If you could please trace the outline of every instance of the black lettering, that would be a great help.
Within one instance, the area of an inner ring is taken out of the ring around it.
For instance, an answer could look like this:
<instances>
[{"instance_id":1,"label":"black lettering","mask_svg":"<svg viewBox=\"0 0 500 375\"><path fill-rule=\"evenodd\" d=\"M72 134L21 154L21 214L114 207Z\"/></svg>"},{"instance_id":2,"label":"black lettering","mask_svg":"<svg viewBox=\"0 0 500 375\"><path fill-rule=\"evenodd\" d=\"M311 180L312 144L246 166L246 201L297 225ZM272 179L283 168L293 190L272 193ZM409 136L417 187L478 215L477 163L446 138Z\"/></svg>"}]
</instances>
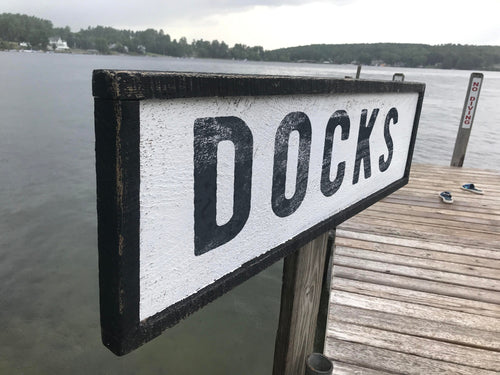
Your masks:
<instances>
[{"instance_id":1,"label":"black lettering","mask_svg":"<svg viewBox=\"0 0 500 375\"><path fill-rule=\"evenodd\" d=\"M253 146L253 136L245 122L239 118L232 117L219 117L197 118L194 123L194 235L195 255L200 255L216 248L232 239L241 231L247 220L250 212ZM230 220L223 225L219 226L216 221L217 161L217 150L219 142L228 140L234 143L235 153L233 205L233 214Z\"/></svg>"},{"instance_id":2,"label":"black lettering","mask_svg":"<svg viewBox=\"0 0 500 375\"><path fill-rule=\"evenodd\" d=\"M341 140L345 140L349 138L350 124L350 120L346 111L342 110L337 110L330 118L327 125L325 133L325 138L323 158L321 182L321 191L326 196L332 196L340 187L344 178L346 162L344 161L338 163L336 177L333 182L330 179L333 148L333 141L335 130L337 126L341 126Z\"/></svg>"},{"instance_id":3,"label":"black lettering","mask_svg":"<svg viewBox=\"0 0 500 375\"><path fill-rule=\"evenodd\" d=\"M382 173L387 170L391 163L393 154L393 141L390 132L390 124L392 119L393 124L397 124L398 120L398 113L397 109L393 107L389 111L386 117L384 127L384 137L388 151L388 155L387 160L384 160L384 155L379 156L379 169Z\"/></svg>"},{"instance_id":4,"label":"black lettering","mask_svg":"<svg viewBox=\"0 0 500 375\"><path fill-rule=\"evenodd\" d=\"M272 208L275 214L280 217L286 217L296 211L302 202L305 196L307 188L311 141L311 124L307 115L302 112L291 112L281 122L275 137L274 163L273 170L272 202ZM298 131L299 135L299 148L297 170L295 189L294 195L289 199L285 198L286 178L286 173L288 158L289 139L292 131Z\"/></svg>"},{"instance_id":5,"label":"black lettering","mask_svg":"<svg viewBox=\"0 0 500 375\"><path fill-rule=\"evenodd\" d=\"M370 149L369 138L373 129L379 110L378 108L373 110L369 121L368 125L366 124L367 118L367 110L363 108L361 115L358 138L356 155L354 171L353 178L353 184L357 184L359 180L360 169L361 161L363 161L364 171L364 175L365 179L371 177Z\"/></svg>"}]
</instances>

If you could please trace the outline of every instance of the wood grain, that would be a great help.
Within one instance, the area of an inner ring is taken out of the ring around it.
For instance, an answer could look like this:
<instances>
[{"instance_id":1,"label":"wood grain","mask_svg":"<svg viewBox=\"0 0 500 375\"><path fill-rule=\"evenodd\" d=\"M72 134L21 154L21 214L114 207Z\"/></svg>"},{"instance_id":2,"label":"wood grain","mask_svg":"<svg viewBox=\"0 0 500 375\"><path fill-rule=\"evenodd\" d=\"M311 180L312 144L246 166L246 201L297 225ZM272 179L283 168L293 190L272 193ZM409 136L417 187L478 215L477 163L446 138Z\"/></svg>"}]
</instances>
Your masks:
<instances>
[{"instance_id":1,"label":"wood grain","mask_svg":"<svg viewBox=\"0 0 500 375\"><path fill-rule=\"evenodd\" d=\"M329 336L328 346L325 351L326 355L336 361L340 361L375 370L395 374L421 375L426 374L465 375L498 375L497 371L486 370L454 363L426 358L415 355L390 350L336 339Z\"/></svg>"},{"instance_id":2,"label":"wood grain","mask_svg":"<svg viewBox=\"0 0 500 375\"><path fill-rule=\"evenodd\" d=\"M423 338L391 331L368 327L333 320L331 326L329 327L328 334L339 339L377 347L432 359L461 364L473 367L489 370L494 370L500 368L500 357L496 351L492 351L459 345L438 340Z\"/></svg>"},{"instance_id":3,"label":"wood grain","mask_svg":"<svg viewBox=\"0 0 500 375\"><path fill-rule=\"evenodd\" d=\"M338 365L337 373L382 374L499 374L500 368L500 174L490 171L423 165L413 165L408 185L337 227L333 263L329 316L325 354ZM473 182L485 191L485 195L476 195L459 189L465 182ZM443 204L437 195L442 190L451 191L456 201L450 205Z\"/></svg>"},{"instance_id":4,"label":"wood grain","mask_svg":"<svg viewBox=\"0 0 500 375\"><path fill-rule=\"evenodd\" d=\"M363 326L382 329L389 331L402 333L418 337L422 337L432 339L496 351L500 351L500 335L494 332L457 326L449 323L430 320L366 309L361 309L349 306L334 304L331 308L331 313L333 317L339 321L356 324Z\"/></svg>"},{"instance_id":5,"label":"wood grain","mask_svg":"<svg viewBox=\"0 0 500 375\"><path fill-rule=\"evenodd\" d=\"M323 275L327 250L328 233L324 233L292 254L285 258L284 264L283 279L279 325L276 340L274 360L273 375L302 375L305 370L305 359L313 350L319 306L320 302Z\"/></svg>"}]
</instances>

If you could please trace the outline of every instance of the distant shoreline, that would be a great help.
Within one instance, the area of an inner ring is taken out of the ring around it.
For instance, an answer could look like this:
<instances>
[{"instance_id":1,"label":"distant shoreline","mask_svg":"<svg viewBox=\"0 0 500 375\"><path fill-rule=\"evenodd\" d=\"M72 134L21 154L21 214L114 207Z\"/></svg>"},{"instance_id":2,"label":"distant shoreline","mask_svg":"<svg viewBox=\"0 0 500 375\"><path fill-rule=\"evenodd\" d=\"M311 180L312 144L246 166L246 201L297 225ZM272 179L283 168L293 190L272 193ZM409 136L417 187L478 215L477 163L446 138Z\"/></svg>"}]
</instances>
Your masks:
<instances>
[{"instance_id":1,"label":"distant shoreline","mask_svg":"<svg viewBox=\"0 0 500 375\"><path fill-rule=\"evenodd\" d=\"M350 65L355 66L360 65L364 66L377 67L407 68L412 69L431 69L454 70L466 70L487 71L496 72L500 71L500 64L497 65L488 69L468 69L446 68L435 66L417 66L411 67L407 66L383 64L359 64L358 62L344 63L323 62L310 60L290 61L262 60L232 59L225 58L209 57L177 56L164 55L152 53L141 54L137 53L120 53L118 52L102 53L96 50L71 49L67 51L51 51L37 50L15 49L0 49L0 52L13 53L55 54L60 55L84 55L107 56L120 56L162 58L161 57L177 59L205 59L228 60L244 62L248 61L257 62L289 63L298 64L311 64L320 65L324 64L333 65Z\"/></svg>"}]
</instances>

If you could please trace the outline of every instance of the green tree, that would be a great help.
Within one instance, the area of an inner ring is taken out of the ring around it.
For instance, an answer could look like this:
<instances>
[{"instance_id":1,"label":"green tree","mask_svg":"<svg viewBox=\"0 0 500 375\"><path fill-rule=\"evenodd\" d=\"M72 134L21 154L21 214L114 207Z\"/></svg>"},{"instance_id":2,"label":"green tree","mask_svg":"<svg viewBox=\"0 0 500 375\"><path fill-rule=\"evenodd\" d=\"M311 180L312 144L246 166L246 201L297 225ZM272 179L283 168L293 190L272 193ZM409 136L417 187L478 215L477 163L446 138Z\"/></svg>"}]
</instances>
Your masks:
<instances>
[{"instance_id":1,"label":"green tree","mask_svg":"<svg viewBox=\"0 0 500 375\"><path fill-rule=\"evenodd\" d=\"M109 53L109 49L107 40L105 38L101 37L95 39L95 49L97 49L100 53L107 54Z\"/></svg>"},{"instance_id":2,"label":"green tree","mask_svg":"<svg viewBox=\"0 0 500 375\"><path fill-rule=\"evenodd\" d=\"M51 21L46 20L36 17L18 14L2 13L4 14L0 14L0 37L5 40L12 42L28 42L33 47L37 49L46 49L48 43L48 39L51 35L53 26Z\"/></svg>"}]
</instances>

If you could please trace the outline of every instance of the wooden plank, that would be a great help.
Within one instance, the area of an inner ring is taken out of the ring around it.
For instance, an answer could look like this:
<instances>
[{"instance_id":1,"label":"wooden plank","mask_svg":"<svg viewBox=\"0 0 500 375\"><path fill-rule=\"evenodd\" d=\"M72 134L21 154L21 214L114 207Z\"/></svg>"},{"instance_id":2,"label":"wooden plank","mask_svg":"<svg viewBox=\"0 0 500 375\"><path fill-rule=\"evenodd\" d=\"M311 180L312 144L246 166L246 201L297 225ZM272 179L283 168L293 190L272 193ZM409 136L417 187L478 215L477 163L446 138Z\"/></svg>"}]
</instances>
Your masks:
<instances>
[{"instance_id":1,"label":"wooden plank","mask_svg":"<svg viewBox=\"0 0 500 375\"><path fill-rule=\"evenodd\" d=\"M332 305L330 312L330 318L339 321L406 334L421 337L485 349L500 351L500 335L487 331L470 328L466 328L442 322L438 322L422 319L376 311L356 308L340 305Z\"/></svg>"},{"instance_id":2,"label":"wooden plank","mask_svg":"<svg viewBox=\"0 0 500 375\"><path fill-rule=\"evenodd\" d=\"M497 371L490 371L452 363L430 359L390 350L344 341L329 337L328 344L325 353L328 357L338 361L349 363L355 362L356 365L369 368L380 371L385 371L400 374L418 375L427 374L458 375L498 375Z\"/></svg>"},{"instance_id":3,"label":"wooden plank","mask_svg":"<svg viewBox=\"0 0 500 375\"><path fill-rule=\"evenodd\" d=\"M497 269L454 263L450 261L435 260L428 258L420 258L406 255L402 255L356 248L336 246L336 255L356 258L381 262L393 265L400 265L419 268L429 270L437 270L435 271L445 270L449 273L455 273L463 275L467 275L484 278L498 279L498 289L500 289L500 271Z\"/></svg>"},{"instance_id":4,"label":"wooden plank","mask_svg":"<svg viewBox=\"0 0 500 375\"><path fill-rule=\"evenodd\" d=\"M452 189L459 189L465 183L474 183L480 185L480 187L485 189L485 192L490 192L497 193L500 188L500 174L496 173L483 174L479 173L474 173L469 176L454 174L450 176L446 175L447 170L443 170L432 175L436 178L432 178L427 174L412 170L411 175L410 183L412 186L419 185L421 186L440 187L446 186ZM429 184L425 186L422 182Z\"/></svg>"},{"instance_id":5,"label":"wooden plank","mask_svg":"<svg viewBox=\"0 0 500 375\"><path fill-rule=\"evenodd\" d=\"M500 291L500 282L497 280L486 278L458 274L450 272L423 269L414 267L404 266L362 259L347 257L340 255L335 255L334 264L348 267L398 275L428 280L434 280L451 284L467 286L472 285L478 288L489 290Z\"/></svg>"},{"instance_id":6,"label":"wooden plank","mask_svg":"<svg viewBox=\"0 0 500 375\"><path fill-rule=\"evenodd\" d=\"M383 200L363 211L363 214L374 212L381 213L390 212L396 214L401 214L406 217L421 216L431 218L429 219L438 218L444 220L451 220L462 223L476 223L490 225L495 225L500 224L500 216L496 215L490 215L483 213L479 214L468 211L464 212L458 210L440 209L429 210L429 208L417 206L410 206L394 203L390 203Z\"/></svg>"},{"instance_id":7,"label":"wooden plank","mask_svg":"<svg viewBox=\"0 0 500 375\"><path fill-rule=\"evenodd\" d=\"M473 207L474 204L483 206L490 209L494 212L498 212L498 207L496 203L498 200L498 192L493 192L485 193L482 195L467 192L459 188L454 189L450 189L445 186L435 188L424 191L418 186L411 186L411 184L393 195L395 198L406 199L410 199L416 201L435 201L435 198L439 198L438 194L442 191L449 191L456 199L455 203L458 203L462 206L468 206ZM450 207L457 209L456 205L450 205Z\"/></svg>"},{"instance_id":8,"label":"wooden plank","mask_svg":"<svg viewBox=\"0 0 500 375\"><path fill-rule=\"evenodd\" d=\"M484 182L476 182L475 185L482 190L484 194L477 194L466 191L461 188L464 183L473 182L464 179L460 180L440 181L439 183L435 183L427 178L416 178L413 176L410 182L405 188L407 191L424 193L429 192L446 190L456 194L459 194L464 197L469 197L470 199L487 200L495 200L500 191L500 184L488 184ZM438 177L442 179L446 177ZM426 187L423 190L422 187Z\"/></svg>"},{"instance_id":9,"label":"wooden plank","mask_svg":"<svg viewBox=\"0 0 500 375\"><path fill-rule=\"evenodd\" d=\"M480 237L474 236L468 237L465 232L456 230L448 233L444 231L434 231L432 227L421 228L423 227L408 228L394 227L380 225L376 225L364 222L361 220L356 219L344 222L340 228L346 230L381 234L396 237L405 237L421 239L425 239L429 241L451 244L460 243L466 246L471 247L476 246L480 248L493 249L500 249L500 243L496 243L498 236L484 234Z\"/></svg>"},{"instance_id":10,"label":"wooden plank","mask_svg":"<svg viewBox=\"0 0 500 375\"><path fill-rule=\"evenodd\" d=\"M427 202L438 203L440 206L444 204L438 194L443 191L449 191L452 195L454 199L454 203L446 206L449 210L456 211L489 213L498 216L499 212L497 204L498 198L497 200L498 192L495 197L489 196L485 198L479 195L476 195L472 193L460 192L444 188L445 189L439 189L426 193L412 192L409 188L391 196L395 200L411 202Z\"/></svg>"},{"instance_id":11,"label":"wooden plank","mask_svg":"<svg viewBox=\"0 0 500 375\"><path fill-rule=\"evenodd\" d=\"M330 311L328 341L325 353L336 361L375 371L411 374L492 374L500 371L500 205L500 174L496 171L422 165L413 165L408 185L337 227ZM483 196L461 191L460 186L471 181L486 192ZM437 193L444 190L451 191L456 201L451 205L443 204Z\"/></svg>"},{"instance_id":12,"label":"wooden plank","mask_svg":"<svg viewBox=\"0 0 500 375\"><path fill-rule=\"evenodd\" d=\"M432 242L426 239L405 238L385 236L371 233L365 233L358 231L346 230L341 226L337 228L336 233L337 238L343 237L375 242L385 244L391 244L408 247L414 247L420 249L430 250L453 253L467 255L474 255L479 257L495 259L500 259L500 252L495 250L483 249L472 246L466 246L459 244L452 244Z\"/></svg>"},{"instance_id":13,"label":"wooden plank","mask_svg":"<svg viewBox=\"0 0 500 375\"><path fill-rule=\"evenodd\" d=\"M335 290L332 290L331 299L331 304L337 304L400 315L404 315L416 318L457 325L459 326L499 333L500 331L500 320L492 317L479 316L472 314L461 312L446 310L440 308L418 305L410 303L384 299L385 298L374 297Z\"/></svg>"},{"instance_id":14,"label":"wooden plank","mask_svg":"<svg viewBox=\"0 0 500 375\"><path fill-rule=\"evenodd\" d=\"M413 164L411 171L411 176L412 180L416 178L424 179L432 183L445 183L454 182L458 183L479 182L495 186L500 186L500 174L498 171L478 169L469 169L444 168L441 166L428 166Z\"/></svg>"},{"instance_id":15,"label":"wooden plank","mask_svg":"<svg viewBox=\"0 0 500 375\"><path fill-rule=\"evenodd\" d=\"M375 242L340 237L336 239L337 248L341 246L374 251L385 253L395 254L409 256L420 259L426 259L442 261L448 261L455 263L466 265L482 267L500 270L500 260L469 255L465 255L414 248L389 244L383 244Z\"/></svg>"},{"instance_id":16,"label":"wooden plank","mask_svg":"<svg viewBox=\"0 0 500 375\"><path fill-rule=\"evenodd\" d=\"M442 215L433 215L430 211L428 215L421 214L415 214L413 210L407 208L405 213L391 211L393 212L372 209L363 211L363 218L368 218L376 222L382 219L385 221L396 221L404 223L414 223L431 225L440 228L445 228L449 230L462 229L467 228L465 230L480 233L495 233L497 236L500 231L499 221L495 223L491 221L485 223L477 222L478 219L474 220L474 218L462 218L466 220L458 220L456 216L449 215L446 217Z\"/></svg>"},{"instance_id":17,"label":"wooden plank","mask_svg":"<svg viewBox=\"0 0 500 375\"><path fill-rule=\"evenodd\" d=\"M500 186L500 174L481 175L464 177L459 175L447 176L444 171L432 175L432 176L413 171L410 178L409 187L421 186L421 191L429 191L435 188L439 189L443 188L447 188L447 190L459 191L469 195L470 192L461 189L461 186L465 183L473 183L486 192L495 194Z\"/></svg>"},{"instance_id":18,"label":"wooden plank","mask_svg":"<svg viewBox=\"0 0 500 375\"><path fill-rule=\"evenodd\" d=\"M336 277L335 282L334 289L358 294L411 303L428 306L436 307L447 310L465 312L478 315L488 316L500 319L500 305L496 304L475 301L471 301L467 299L445 296L433 293L424 292L408 289L370 283Z\"/></svg>"},{"instance_id":19,"label":"wooden plank","mask_svg":"<svg viewBox=\"0 0 500 375\"><path fill-rule=\"evenodd\" d=\"M444 165L432 164L413 164L411 169L412 173L423 173L427 175L432 175L436 173L444 173L448 176L470 176L498 175L498 172L494 170L484 169L478 169L466 167L458 168Z\"/></svg>"},{"instance_id":20,"label":"wooden plank","mask_svg":"<svg viewBox=\"0 0 500 375\"><path fill-rule=\"evenodd\" d=\"M321 293L321 288L326 255L327 251L328 231L285 258L284 264L282 292L279 324L276 339L274 358L273 375L302 375L305 370L305 359L313 350L317 319Z\"/></svg>"},{"instance_id":21,"label":"wooden plank","mask_svg":"<svg viewBox=\"0 0 500 375\"><path fill-rule=\"evenodd\" d=\"M391 203L387 203L384 201L379 205L374 205L365 210L362 214L376 215L374 214L382 215L385 213L389 212L393 215L398 215L402 218L408 220L414 217L418 218L425 217L428 221L441 220L457 224L458 223L464 225L471 224L472 226L477 225L488 225L493 226L500 223L500 216L496 215L491 215L474 213L469 211L465 212L446 209L431 209L423 207L402 205Z\"/></svg>"},{"instance_id":22,"label":"wooden plank","mask_svg":"<svg viewBox=\"0 0 500 375\"><path fill-rule=\"evenodd\" d=\"M492 209L489 205L485 204L473 205L463 201L458 201L454 203L449 205L445 205L442 201L437 194L428 198L429 199L416 198L398 195L395 194L385 198L385 202L395 203L409 205L415 205L437 209L446 209L452 211L457 210L461 210L480 213L491 214L498 216L500 213L499 209Z\"/></svg>"},{"instance_id":23,"label":"wooden plank","mask_svg":"<svg viewBox=\"0 0 500 375\"><path fill-rule=\"evenodd\" d=\"M439 192L445 190L450 192L455 195L460 196L465 199L458 200L452 205L446 205L451 209L456 210L462 207L471 207L472 211L474 211L474 203L479 206L491 211L496 214L498 213L498 206L494 203L498 200L483 198L486 196L490 198L494 196L498 196L498 193L491 193L487 195L478 195L460 190L447 189L445 187L430 190L423 193L412 192L403 188L389 197L401 201L426 202L433 202L442 203L438 197Z\"/></svg>"},{"instance_id":24,"label":"wooden plank","mask_svg":"<svg viewBox=\"0 0 500 375\"><path fill-rule=\"evenodd\" d=\"M419 337L373 328L333 320L328 330L328 335L334 338L346 341L373 346L380 348L447 362L488 370L500 369L500 355L496 352Z\"/></svg>"},{"instance_id":25,"label":"wooden plank","mask_svg":"<svg viewBox=\"0 0 500 375\"><path fill-rule=\"evenodd\" d=\"M348 228L354 226L369 225L375 233L393 233L397 232L408 233L412 232L424 233L429 238L444 238L449 242L463 242L462 238L467 241L477 245L486 244L485 247L500 249L500 241L498 241L498 234L490 232L477 232L465 227L459 228L452 228L436 225L432 225L432 223L424 224L413 222L406 222L388 217L383 222L380 220L375 221L371 218L363 215L358 215L348 220L342 224L342 228ZM409 238L412 235L408 234Z\"/></svg>"},{"instance_id":26,"label":"wooden plank","mask_svg":"<svg viewBox=\"0 0 500 375\"><path fill-rule=\"evenodd\" d=\"M424 197L429 196L444 190L450 191L454 195L458 196L471 201L485 201L496 202L498 199L498 192L493 190L495 188L490 185L487 191L483 184L476 186L482 190L484 194L478 194L463 190L461 187L464 184L458 184L451 187L446 184L441 183L437 184L433 184L428 180L423 179L421 180L414 180L413 183L406 185L403 190L398 193L400 195L407 194L407 195ZM422 185L425 185L426 189L422 189Z\"/></svg>"},{"instance_id":27,"label":"wooden plank","mask_svg":"<svg viewBox=\"0 0 500 375\"><path fill-rule=\"evenodd\" d=\"M333 361L333 370L332 375L389 375L394 373L383 372L371 369L365 367L361 367L346 363L337 361Z\"/></svg>"},{"instance_id":28,"label":"wooden plank","mask_svg":"<svg viewBox=\"0 0 500 375\"><path fill-rule=\"evenodd\" d=\"M429 202L436 201L440 201L438 196L440 192L445 190L450 192L453 196L457 198L454 205L450 205L449 207L457 210L460 206L473 208L475 204L489 209L494 213L498 213L498 206L495 204L498 200L498 193L492 193L480 195L456 189L449 189L445 187L441 188L437 187L434 189L420 192L418 186L413 188L410 186L394 194L392 197L402 199L417 201L425 201Z\"/></svg>"},{"instance_id":29,"label":"wooden plank","mask_svg":"<svg viewBox=\"0 0 500 375\"><path fill-rule=\"evenodd\" d=\"M411 173L410 182L411 186L419 185L425 188L429 186L430 188L437 187L448 187L448 189L453 190L457 189L461 191L460 187L465 183L475 183L486 192L497 193L500 188L500 173L488 173L486 174L478 172L472 172L470 176L453 173L451 175L447 175L448 170L445 170L436 172L431 175L417 171L412 171ZM464 193L468 193L465 190Z\"/></svg>"},{"instance_id":30,"label":"wooden plank","mask_svg":"<svg viewBox=\"0 0 500 375\"><path fill-rule=\"evenodd\" d=\"M427 292L447 296L454 297L495 304L500 304L500 292L476 288L469 286L464 286L458 287L455 285L429 280L417 279L410 277L350 268L334 265L333 271L334 277L336 277L373 283L379 285L385 285L418 291Z\"/></svg>"},{"instance_id":31,"label":"wooden plank","mask_svg":"<svg viewBox=\"0 0 500 375\"><path fill-rule=\"evenodd\" d=\"M498 188L500 185L499 178L500 176L498 172L494 171L475 170L463 171L456 171L452 169L432 169L427 172L420 170L420 166L415 168L412 167L410 181L411 183L421 181L427 181L431 183L438 183L456 186L460 186L465 183L475 182L490 188ZM435 178L431 178L430 176L435 176Z\"/></svg>"},{"instance_id":32,"label":"wooden plank","mask_svg":"<svg viewBox=\"0 0 500 375\"><path fill-rule=\"evenodd\" d=\"M418 177L425 178L430 181L439 182L454 181L467 183L468 182L481 181L495 185L500 185L498 179L500 176L499 172L494 170L477 169L467 168L462 169L450 168L434 165L427 165L413 164L411 170L411 178Z\"/></svg>"}]
</instances>

